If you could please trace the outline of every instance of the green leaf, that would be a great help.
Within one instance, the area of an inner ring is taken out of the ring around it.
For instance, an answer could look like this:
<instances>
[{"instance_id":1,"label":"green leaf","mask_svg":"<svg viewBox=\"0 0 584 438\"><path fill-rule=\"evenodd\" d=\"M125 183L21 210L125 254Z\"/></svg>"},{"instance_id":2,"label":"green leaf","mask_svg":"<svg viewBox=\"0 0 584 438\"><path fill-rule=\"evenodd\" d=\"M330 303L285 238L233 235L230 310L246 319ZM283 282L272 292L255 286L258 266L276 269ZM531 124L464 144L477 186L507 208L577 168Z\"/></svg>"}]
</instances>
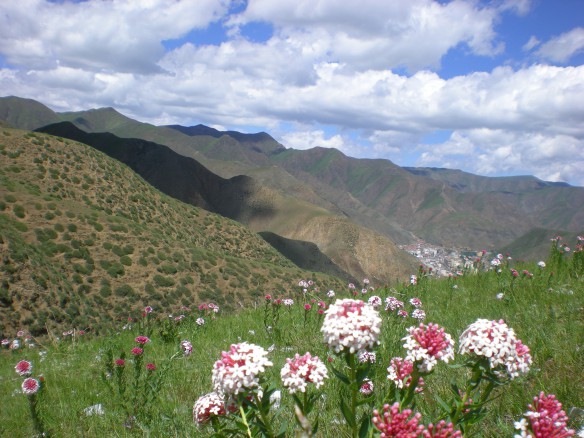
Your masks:
<instances>
[{"instance_id":1,"label":"green leaf","mask_svg":"<svg viewBox=\"0 0 584 438\"><path fill-rule=\"evenodd\" d=\"M359 431L359 438L364 438L368 436L369 430L371 426L371 419L367 414L365 415L364 415L362 419L361 424Z\"/></svg>"},{"instance_id":2,"label":"green leaf","mask_svg":"<svg viewBox=\"0 0 584 438\"><path fill-rule=\"evenodd\" d=\"M349 408L345 403L343 399L341 399L340 408L341 406L341 411L346 421L349 425L350 427L354 428L356 425L356 423L352 413Z\"/></svg>"},{"instance_id":3,"label":"green leaf","mask_svg":"<svg viewBox=\"0 0 584 438\"><path fill-rule=\"evenodd\" d=\"M349 377L339 371L333 366L331 366L331 368L333 372L334 375L347 385L351 385L349 384L351 383Z\"/></svg>"},{"instance_id":4,"label":"green leaf","mask_svg":"<svg viewBox=\"0 0 584 438\"><path fill-rule=\"evenodd\" d=\"M370 362L364 367L359 367L356 374L356 378L358 383L361 384L369 374L371 368L371 364Z\"/></svg>"},{"instance_id":5,"label":"green leaf","mask_svg":"<svg viewBox=\"0 0 584 438\"><path fill-rule=\"evenodd\" d=\"M450 407L439 395L435 394L434 393L434 397L437 402L440 406L444 413L449 414L450 414L451 409Z\"/></svg>"}]
</instances>

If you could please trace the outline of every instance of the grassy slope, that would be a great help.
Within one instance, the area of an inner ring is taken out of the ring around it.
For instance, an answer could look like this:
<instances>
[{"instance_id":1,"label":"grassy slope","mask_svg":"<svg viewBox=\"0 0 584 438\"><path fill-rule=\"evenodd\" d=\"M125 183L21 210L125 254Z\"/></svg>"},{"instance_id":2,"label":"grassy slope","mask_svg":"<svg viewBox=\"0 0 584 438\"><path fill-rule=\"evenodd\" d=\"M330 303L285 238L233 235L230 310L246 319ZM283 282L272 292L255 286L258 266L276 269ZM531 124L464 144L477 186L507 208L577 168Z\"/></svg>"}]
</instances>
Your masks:
<instances>
[{"instance_id":1,"label":"grassy slope","mask_svg":"<svg viewBox=\"0 0 584 438\"><path fill-rule=\"evenodd\" d=\"M254 233L235 222L177 201L157 191L125 166L87 146L46 135L6 129L0 133L0 246L2 280L0 298L2 331L7 335L24 325L37 334L45 329L70 327L100 329L106 321L125 319L146 304L176 308L202 301L213 301L230 310L294 280L313 275L297 268Z\"/></svg>"},{"instance_id":2,"label":"grassy slope","mask_svg":"<svg viewBox=\"0 0 584 438\"><path fill-rule=\"evenodd\" d=\"M406 301L411 297L421 297L428 321L439 323L456 339L467 326L478 318L503 319L531 349L534 362L529 374L497 392L487 419L476 431L479 437L512 436L513 422L517 420L533 397L541 391L555 394L567 410L573 407L583 408L584 388L576 383L584 380L584 351L577 347L584 343L583 323L584 289L582 279L563 277L549 280L549 271L536 271L533 280L521 277L513 281L507 269L500 276L493 272L460 277L456 280L429 281L391 291L377 290L381 297L392 295ZM134 346L133 338L145 330L136 325L129 330L113 332L108 336L47 343L39 349L47 352L43 360L36 349L0 354L0 398L5 401L0 417L0 430L11 436L30 436L26 399L16 391L21 379L14 374L14 364L22 358L32 360L35 372L44 374L46 381L46 397L43 401L47 424L57 436L142 436L141 431L124 429L125 416L99 380L105 350L113 347L114 357ZM190 408L198 396L211 391L211 367L231 343L246 341L274 349L270 356L275 366L266 372L280 388L279 371L288 356L307 351L325 358L327 353L320 334L321 319L312 311L305 321L302 299L296 287L292 285L273 295L281 297L295 297L296 303L291 309L282 309L280 319L271 332L264 330L264 309L245 308L236 316L221 316L200 328L194 322L196 311L179 325L177 339L190 339L195 347L192 357L172 360L153 418L151 436L210 436L210 429L197 430L192 421ZM403 320L382 311L383 322L381 340L372 374L375 387L375 406L380 407L388 389L386 371L390 358L404 355L400 340L405 334L405 329L416 322L411 319ZM437 408L434 395L447 396L451 378L461 378L461 370L454 371L444 364L439 364L434 374L426 378L426 391L419 396L417 405L425 424L436 418ZM322 389L328 396L317 405L320 416L320 436L348 436L339 411L339 386L329 369L330 378ZM166 343L156 330L151 335L152 343L147 346L147 359L161 368L177 348L177 343ZM288 436L293 436L292 398L283 390L281 421L289 421ZM85 416L82 409L100 402L107 413L103 416ZM328 284L318 284L321 291L312 296L324 298ZM167 308L159 308L154 314L160 319L166 318ZM502 301L494 297L501 291L506 295ZM337 290L338 297L348 296L348 292ZM571 427L582 427L581 419ZM455 364L464 360L457 357Z\"/></svg>"}]
</instances>

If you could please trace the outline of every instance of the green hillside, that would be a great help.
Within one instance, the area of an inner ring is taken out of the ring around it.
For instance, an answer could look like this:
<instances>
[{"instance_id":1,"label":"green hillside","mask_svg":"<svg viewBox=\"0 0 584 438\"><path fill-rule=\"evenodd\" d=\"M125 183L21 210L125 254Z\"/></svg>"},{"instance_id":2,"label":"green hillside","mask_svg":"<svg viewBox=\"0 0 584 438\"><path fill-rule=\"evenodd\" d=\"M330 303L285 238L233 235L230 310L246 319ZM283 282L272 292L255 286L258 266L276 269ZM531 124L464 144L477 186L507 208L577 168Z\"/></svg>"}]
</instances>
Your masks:
<instances>
[{"instance_id":1,"label":"green hillside","mask_svg":"<svg viewBox=\"0 0 584 438\"><path fill-rule=\"evenodd\" d=\"M315 276L340 285L338 280L301 270L277 252L259 236L236 222L175 200L157 191L124 165L85 145L46 135L4 128L0 134L0 246L2 282L0 293L0 331L10 331L26 324L34 334L43 334L47 328L75 327L99 331L111 320L125 320L147 305L176 309L212 301L226 311L262 297L268 291L286 288L300 279Z\"/></svg>"}]
</instances>

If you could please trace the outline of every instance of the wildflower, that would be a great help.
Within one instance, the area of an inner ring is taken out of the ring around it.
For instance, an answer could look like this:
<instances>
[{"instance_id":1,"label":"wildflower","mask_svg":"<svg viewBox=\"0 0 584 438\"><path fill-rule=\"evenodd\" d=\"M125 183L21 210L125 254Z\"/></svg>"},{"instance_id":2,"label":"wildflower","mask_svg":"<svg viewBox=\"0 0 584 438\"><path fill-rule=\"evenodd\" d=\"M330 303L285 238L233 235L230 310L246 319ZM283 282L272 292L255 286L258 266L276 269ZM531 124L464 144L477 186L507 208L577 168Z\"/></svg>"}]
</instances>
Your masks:
<instances>
[{"instance_id":1,"label":"wildflower","mask_svg":"<svg viewBox=\"0 0 584 438\"><path fill-rule=\"evenodd\" d=\"M180 344L182 351L183 349L183 354L184 356L188 356L192 353L193 347L191 343L187 340L183 340Z\"/></svg>"},{"instance_id":2,"label":"wildflower","mask_svg":"<svg viewBox=\"0 0 584 438\"><path fill-rule=\"evenodd\" d=\"M155 371L156 369L156 367L154 363L150 363L146 364L146 369L149 371Z\"/></svg>"},{"instance_id":3,"label":"wildflower","mask_svg":"<svg viewBox=\"0 0 584 438\"><path fill-rule=\"evenodd\" d=\"M379 344L379 337L381 325L381 319L376 310L362 301L349 299L336 300L325 313L325 318L321 330L324 335L324 342L337 353L348 350L351 353L355 353L359 354Z\"/></svg>"},{"instance_id":4,"label":"wildflower","mask_svg":"<svg viewBox=\"0 0 584 438\"><path fill-rule=\"evenodd\" d=\"M119 367L124 367L125 365L125 360L120 358L121 359L116 359L115 361L115 365Z\"/></svg>"},{"instance_id":5,"label":"wildflower","mask_svg":"<svg viewBox=\"0 0 584 438\"><path fill-rule=\"evenodd\" d=\"M365 351L360 354L359 353L358 359L360 363L375 363L376 361L376 352L371 352Z\"/></svg>"},{"instance_id":6,"label":"wildflower","mask_svg":"<svg viewBox=\"0 0 584 438\"><path fill-rule=\"evenodd\" d=\"M201 317L200 317L196 319L196 324L199 326L203 326L205 324L205 320Z\"/></svg>"},{"instance_id":7,"label":"wildflower","mask_svg":"<svg viewBox=\"0 0 584 438\"><path fill-rule=\"evenodd\" d=\"M416 309L411 313L412 318L419 319L417 320L422 321L426 318L426 314L424 310L420 309Z\"/></svg>"},{"instance_id":8,"label":"wildflower","mask_svg":"<svg viewBox=\"0 0 584 438\"><path fill-rule=\"evenodd\" d=\"M10 345L10 349L12 350L16 350L20 348L20 343L18 339L14 339L11 343Z\"/></svg>"},{"instance_id":9,"label":"wildflower","mask_svg":"<svg viewBox=\"0 0 584 438\"><path fill-rule=\"evenodd\" d=\"M539 396L533 398L533 404L528 405L529 410L520 421L515 422L515 429L522 432L515 437L549 437L564 438L574 436L575 431L567 428L568 418L562 408L562 404L556 399L555 395L547 395L543 392L540 392Z\"/></svg>"},{"instance_id":10,"label":"wildflower","mask_svg":"<svg viewBox=\"0 0 584 438\"><path fill-rule=\"evenodd\" d=\"M336 297L335 296L335 292L333 290L329 290L327 293L327 297L330 298Z\"/></svg>"},{"instance_id":11,"label":"wildflower","mask_svg":"<svg viewBox=\"0 0 584 438\"><path fill-rule=\"evenodd\" d=\"M395 357L390 360L390 365L387 369L387 379L394 383L398 389L408 388L412 382L412 374L414 370L414 364L410 361L399 357ZM416 392L423 392L424 380L420 377L417 385Z\"/></svg>"},{"instance_id":12,"label":"wildflower","mask_svg":"<svg viewBox=\"0 0 584 438\"><path fill-rule=\"evenodd\" d=\"M139 336L135 338L135 342L142 345L146 344L146 343L150 342L150 339L148 337L144 336Z\"/></svg>"},{"instance_id":13,"label":"wildflower","mask_svg":"<svg viewBox=\"0 0 584 438\"><path fill-rule=\"evenodd\" d=\"M544 261L540 261L537 263L538 267L542 269L546 267L546 263Z\"/></svg>"},{"instance_id":14,"label":"wildflower","mask_svg":"<svg viewBox=\"0 0 584 438\"><path fill-rule=\"evenodd\" d=\"M1 343L2 347L8 348L11 342L9 339L2 339Z\"/></svg>"},{"instance_id":15,"label":"wildflower","mask_svg":"<svg viewBox=\"0 0 584 438\"><path fill-rule=\"evenodd\" d=\"M361 290L361 294L363 294L363 295L367 293L368 291L368 289L366 288L362 288Z\"/></svg>"},{"instance_id":16,"label":"wildflower","mask_svg":"<svg viewBox=\"0 0 584 438\"><path fill-rule=\"evenodd\" d=\"M399 403L395 402L390 408L389 404L384 405L381 414L376 408L373 412L372 423L382 433L381 437L417 437L424 431L424 426L418 424L422 414L416 413L413 417L409 418L412 412L409 408L401 412L399 410Z\"/></svg>"},{"instance_id":17,"label":"wildflower","mask_svg":"<svg viewBox=\"0 0 584 438\"><path fill-rule=\"evenodd\" d=\"M16 372L21 376L29 376L32 372L32 366L31 362L24 360L20 360L15 367Z\"/></svg>"},{"instance_id":18,"label":"wildflower","mask_svg":"<svg viewBox=\"0 0 584 438\"><path fill-rule=\"evenodd\" d=\"M417 308L418 308L422 307L422 303L420 299L418 298L411 298L409 301L411 305Z\"/></svg>"},{"instance_id":19,"label":"wildflower","mask_svg":"<svg viewBox=\"0 0 584 438\"><path fill-rule=\"evenodd\" d=\"M372 394L374 389L374 386L373 382L369 379L365 379L361 385L359 389L359 392L364 395L367 396Z\"/></svg>"},{"instance_id":20,"label":"wildflower","mask_svg":"<svg viewBox=\"0 0 584 438\"><path fill-rule=\"evenodd\" d=\"M275 390L271 395L269 401L270 399L270 404L273 405L274 409L279 409L281 402L281 391L279 390Z\"/></svg>"},{"instance_id":21,"label":"wildflower","mask_svg":"<svg viewBox=\"0 0 584 438\"><path fill-rule=\"evenodd\" d=\"M449 334L444 331L439 325L430 323L426 326L422 323L417 327L411 327L408 329L409 335L403 338L405 342L404 347L407 351L406 359L417 364L419 372L431 372L439 359L447 363L454 358L454 342Z\"/></svg>"},{"instance_id":22,"label":"wildflower","mask_svg":"<svg viewBox=\"0 0 584 438\"><path fill-rule=\"evenodd\" d=\"M517 339L513 330L507 326L503 320L495 321L491 321L484 319L479 319L465 330L460 337L460 342L459 353L479 357L487 358L491 369L500 377L507 376L510 380L528 372L532 361L528 347L523 344L519 339Z\"/></svg>"},{"instance_id":23,"label":"wildflower","mask_svg":"<svg viewBox=\"0 0 584 438\"><path fill-rule=\"evenodd\" d=\"M86 416L90 416L95 415L101 416L105 415L105 411L102 404L95 404L84 409L83 411Z\"/></svg>"},{"instance_id":24,"label":"wildflower","mask_svg":"<svg viewBox=\"0 0 584 438\"><path fill-rule=\"evenodd\" d=\"M312 307L310 304L305 304L304 306L304 310L306 311L310 311Z\"/></svg>"},{"instance_id":25,"label":"wildflower","mask_svg":"<svg viewBox=\"0 0 584 438\"><path fill-rule=\"evenodd\" d=\"M37 393L38 392L40 388L40 384L38 380L30 377L25 379L22 383L21 387L24 394L28 395L32 395Z\"/></svg>"},{"instance_id":26,"label":"wildflower","mask_svg":"<svg viewBox=\"0 0 584 438\"><path fill-rule=\"evenodd\" d=\"M308 283L304 280L300 280L298 284L298 286L302 288L306 288L308 287Z\"/></svg>"},{"instance_id":27,"label":"wildflower","mask_svg":"<svg viewBox=\"0 0 584 438\"><path fill-rule=\"evenodd\" d=\"M422 432L422 438L462 438L463 436L461 432L454 429L453 423L446 423L443 419L435 425L431 424L427 426L427 429Z\"/></svg>"},{"instance_id":28,"label":"wildflower","mask_svg":"<svg viewBox=\"0 0 584 438\"><path fill-rule=\"evenodd\" d=\"M213 416L221 416L226 414L225 404L221 396L215 392L211 392L198 398L193 407L193 417L195 422L200 425L207 423Z\"/></svg>"},{"instance_id":29,"label":"wildflower","mask_svg":"<svg viewBox=\"0 0 584 438\"><path fill-rule=\"evenodd\" d=\"M271 301L272 300L272 296L270 294L266 294L265 296L265 300L267 301Z\"/></svg>"},{"instance_id":30,"label":"wildflower","mask_svg":"<svg viewBox=\"0 0 584 438\"><path fill-rule=\"evenodd\" d=\"M349 283L348 285L348 289L353 290L355 289L355 285L353 283Z\"/></svg>"},{"instance_id":31,"label":"wildflower","mask_svg":"<svg viewBox=\"0 0 584 438\"><path fill-rule=\"evenodd\" d=\"M386 306L385 310L388 311L388 310L393 311L404 307L404 303L396 298L394 297L389 297L385 299Z\"/></svg>"},{"instance_id":32,"label":"wildflower","mask_svg":"<svg viewBox=\"0 0 584 438\"><path fill-rule=\"evenodd\" d=\"M305 355L301 356L297 353L293 359L287 358L286 363L281 370L281 376L283 384L292 394L297 391L306 392L307 384L312 382L318 388L323 385L324 379L328 378L327 368L321 360L317 357L312 357L308 351Z\"/></svg>"},{"instance_id":33,"label":"wildflower","mask_svg":"<svg viewBox=\"0 0 584 438\"><path fill-rule=\"evenodd\" d=\"M322 309L326 308L326 303L323 301L319 301L317 304L318 307Z\"/></svg>"},{"instance_id":34,"label":"wildflower","mask_svg":"<svg viewBox=\"0 0 584 438\"><path fill-rule=\"evenodd\" d=\"M364 278L366 279L363 279L363 283L364 285L368 285L370 282L368 278Z\"/></svg>"},{"instance_id":35,"label":"wildflower","mask_svg":"<svg viewBox=\"0 0 584 438\"><path fill-rule=\"evenodd\" d=\"M244 342L239 344L232 344L228 352L222 352L222 359L215 362L212 373L213 386L216 391L228 395L234 395L258 387L259 383L260 374L264 372L266 368L274 364L266 358L268 354L262 347Z\"/></svg>"},{"instance_id":36,"label":"wildflower","mask_svg":"<svg viewBox=\"0 0 584 438\"><path fill-rule=\"evenodd\" d=\"M500 259L496 258L492 259L494 260L491 260L490 264L494 267L496 267L500 266L501 262Z\"/></svg>"},{"instance_id":37,"label":"wildflower","mask_svg":"<svg viewBox=\"0 0 584 438\"><path fill-rule=\"evenodd\" d=\"M140 356L142 354L144 350L142 348L138 347L134 347L131 351L132 354L136 356Z\"/></svg>"},{"instance_id":38,"label":"wildflower","mask_svg":"<svg viewBox=\"0 0 584 438\"><path fill-rule=\"evenodd\" d=\"M400 317L405 318L409 316L408 312L402 309L400 309L399 311L398 309L397 315Z\"/></svg>"},{"instance_id":39,"label":"wildflower","mask_svg":"<svg viewBox=\"0 0 584 438\"><path fill-rule=\"evenodd\" d=\"M519 275L518 271L514 269L510 269L510 271L513 277L515 277L515 278L519 276Z\"/></svg>"},{"instance_id":40,"label":"wildflower","mask_svg":"<svg viewBox=\"0 0 584 438\"><path fill-rule=\"evenodd\" d=\"M151 313L153 312L153 308L151 306L147 306L144 308L144 312L147 314Z\"/></svg>"},{"instance_id":41,"label":"wildflower","mask_svg":"<svg viewBox=\"0 0 584 438\"><path fill-rule=\"evenodd\" d=\"M418 281L418 280L417 276L412 274L410 277L410 281L411 285L416 285Z\"/></svg>"},{"instance_id":42,"label":"wildflower","mask_svg":"<svg viewBox=\"0 0 584 438\"><path fill-rule=\"evenodd\" d=\"M24 337L26 333L25 332L24 330L21 330L17 331L17 337L19 338Z\"/></svg>"},{"instance_id":43,"label":"wildflower","mask_svg":"<svg viewBox=\"0 0 584 438\"><path fill-rule=\"evenodd\" d=\"M496 297L498 300L502 300L504 297L504 293L500 292L502 293L498 293L496 296Z\"/></svg>"},{"instance_id":44,"label":"wildflower","mask_svg":"<svg viewBox=\"0 0 584 438\"><path fill-rule=\"evenodd\" d=\"M368 304L370 304L373 308L377 308L381 306L383 302L382 303L382 299L378 296L374 295L375 296L371 296L368 300Z\"/></svg>"}]
</instances>

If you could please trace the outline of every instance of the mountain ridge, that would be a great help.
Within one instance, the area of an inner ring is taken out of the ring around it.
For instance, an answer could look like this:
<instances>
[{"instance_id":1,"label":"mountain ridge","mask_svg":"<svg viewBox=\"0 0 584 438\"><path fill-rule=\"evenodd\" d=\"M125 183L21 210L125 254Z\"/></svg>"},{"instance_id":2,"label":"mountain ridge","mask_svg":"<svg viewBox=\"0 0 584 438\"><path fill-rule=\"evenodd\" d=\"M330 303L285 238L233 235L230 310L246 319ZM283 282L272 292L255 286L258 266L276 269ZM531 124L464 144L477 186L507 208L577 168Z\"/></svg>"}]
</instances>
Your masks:
<instances>
[{"instance_id":1,"label":"mountain ridge","mask_svg":"<svg viewBox=\"0 0 584 438\"><path fill-rule=\"evenodd\" d=\"M245 145L223 131L184 126L181 130L190 132L191 136L179 132L176 128L162 127L132 121L125 124L117 124L116 135L140 138L165 144L180 154L194 158L216 174L227 178L240 174L252 176L265 185L336 212L401 244L420 238L445 247L481 248L494 249L508 244L534 228L580 232L584 219L584 188L540 181L532 177L483 177L456 170L441 171L427 168L401 168L388 160L376 159L357 159L346 156L339 151L321 148L302 150L282 149L273 138L270 148L254 147L253 134L243 134L249 140ZM76 112L67 114L68 119L95 117L100 113ZM204 135L195 135L202 131Z\"/></svg>"}]
</instances>

